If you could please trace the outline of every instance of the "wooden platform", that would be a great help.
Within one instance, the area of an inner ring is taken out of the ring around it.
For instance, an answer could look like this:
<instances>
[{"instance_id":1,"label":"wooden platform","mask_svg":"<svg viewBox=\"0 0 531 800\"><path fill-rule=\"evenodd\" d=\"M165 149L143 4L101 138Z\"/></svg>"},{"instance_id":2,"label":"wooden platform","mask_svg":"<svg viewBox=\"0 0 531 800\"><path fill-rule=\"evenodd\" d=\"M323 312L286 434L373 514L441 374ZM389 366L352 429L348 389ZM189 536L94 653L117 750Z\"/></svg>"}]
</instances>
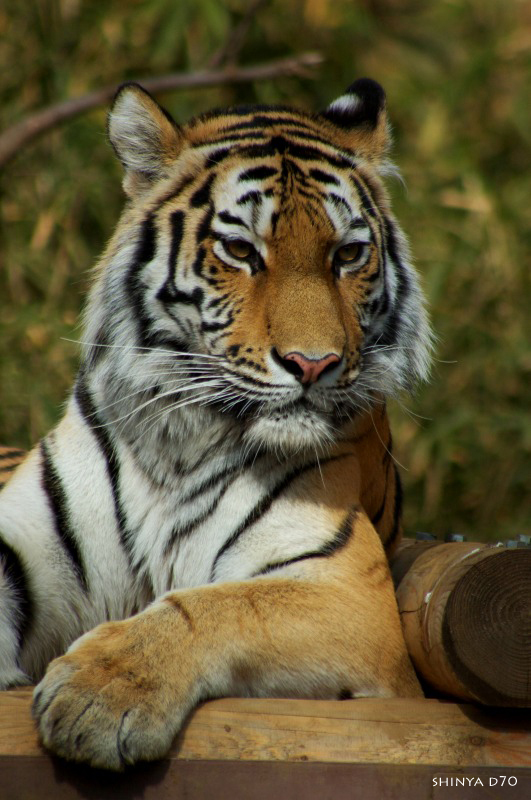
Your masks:
<instances>
[{"instance_id":1,"label":"wooden platform","mask_svg":"<svg viewBox=\"0 0 531 800\"><path fill-rule=\"evenodd\" d=\"M529 711L483 710L471 705L431 700L387 700L365 699L346 701L224 699L212 701L195 710L166 760L151 764L144 764L118 775L73 765L49 756L41 749L30 716L31 690L23 689L0 693L0 800L55 800L120 798L210 800L275 800L303 799L338 800L354 798L389 800L396 798L468 798L527 800L531 797L531 715Z\"/></svg>"}]
</instances>

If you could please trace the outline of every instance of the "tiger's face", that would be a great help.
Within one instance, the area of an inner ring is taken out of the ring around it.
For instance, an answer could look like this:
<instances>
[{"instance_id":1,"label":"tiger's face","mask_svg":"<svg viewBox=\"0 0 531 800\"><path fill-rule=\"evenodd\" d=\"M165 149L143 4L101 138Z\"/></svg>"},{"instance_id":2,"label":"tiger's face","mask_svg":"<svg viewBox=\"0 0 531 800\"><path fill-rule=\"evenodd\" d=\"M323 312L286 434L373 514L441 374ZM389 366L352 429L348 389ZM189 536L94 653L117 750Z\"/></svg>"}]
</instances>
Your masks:
<instances>
[{"instance_id":1,"label":"tiger's face","mask_svg":"<svg viewBox=\"0 0 531 800\"><path fill-rule=\"evenodd\" d=\"M118 94L110 119L110 138L126 168L125 186L131 200L117 235L103 293L111 293L110 283L122 281L120 300L94 335L118 340L128 312L136 316L135 344L145 363L155 352L170 407L182 393L183 374L188 381L188 399L236 422L249 444L288 451L331 444L352 415L424 376L428 365L429 331L416 276L410 265L404 238L391 214L379 173L390 170L385 157L387 128L383 92L373 81L360 81L321 115L312 115L290 109L270 107L241 108L206 114L180 129L140 87L127 87ZM174 392L171 383L172 362L176 366Z\"/></svg>"}]
</instances>

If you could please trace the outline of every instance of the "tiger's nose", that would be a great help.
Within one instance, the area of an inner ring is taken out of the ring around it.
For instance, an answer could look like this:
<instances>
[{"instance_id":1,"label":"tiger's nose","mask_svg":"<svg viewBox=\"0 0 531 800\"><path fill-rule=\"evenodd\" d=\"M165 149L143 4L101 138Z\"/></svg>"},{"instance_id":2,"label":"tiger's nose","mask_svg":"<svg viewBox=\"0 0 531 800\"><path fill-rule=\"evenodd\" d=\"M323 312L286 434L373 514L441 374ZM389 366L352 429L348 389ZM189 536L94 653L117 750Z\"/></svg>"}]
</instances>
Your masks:
<instances>
[{"instance_id":1,"label":"tiger's nose","mask_svg":"<svg viewBox=\"0 0 531 800\"><path fill-rule=\"evenodd\" d=\"M278 363L282 365L286 370L295 376L300 383L305 384L315 383L324 373L333 369L341 361L341 357L334 353L330 353L321 358L315 359L310 358L299 352L291 352L282 356L274 349L273 354Z\"/></svg>"}]
</instances>

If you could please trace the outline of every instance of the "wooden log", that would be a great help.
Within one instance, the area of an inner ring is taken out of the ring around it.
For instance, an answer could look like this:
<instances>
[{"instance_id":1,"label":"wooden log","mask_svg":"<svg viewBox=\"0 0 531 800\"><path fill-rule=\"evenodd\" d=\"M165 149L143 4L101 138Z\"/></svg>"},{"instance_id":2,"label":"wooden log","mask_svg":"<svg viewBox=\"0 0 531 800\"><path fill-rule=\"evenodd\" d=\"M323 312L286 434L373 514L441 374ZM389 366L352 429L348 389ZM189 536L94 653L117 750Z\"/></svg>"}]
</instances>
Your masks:
<instances>
[{"instance_id":1,"label":"wooden log","mask_svg":"<svg viewBox=\"0 0 531 800\"><path fill-rule=\"evenodd\" d=\"M440 691L456 697L495 706L531 707L531 549L509 549L495 545L472 543L411 542L406 540L393 559L392 568L405 639L413 662L421 677Z\"/></svg>"}]
</instances>

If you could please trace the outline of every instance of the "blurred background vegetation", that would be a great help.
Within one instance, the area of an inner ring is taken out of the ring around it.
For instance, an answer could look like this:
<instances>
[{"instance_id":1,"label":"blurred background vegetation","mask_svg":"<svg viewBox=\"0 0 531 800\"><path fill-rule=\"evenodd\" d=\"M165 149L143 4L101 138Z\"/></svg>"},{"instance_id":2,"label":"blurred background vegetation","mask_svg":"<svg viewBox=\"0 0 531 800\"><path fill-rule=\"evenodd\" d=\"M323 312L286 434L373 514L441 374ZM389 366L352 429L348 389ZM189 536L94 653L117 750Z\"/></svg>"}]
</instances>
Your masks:
<instances>
[{"instance_id":1,"label":"blurred background vegetation","mask_svg":"<svg viewBox=\"0 0 531 800\"><path fill-rule=\"evenodd\" d=\"M407 529L466 533L470 539L499 539L531 531L531 339L530 286L531 3L523 0L270 0L256 13L238 60L243 65L312 49L326 58L315 79L290 77L244 85L167 93L159 98L179 120L210 107L237 102L285 102L316 110L326 105L357 77L372 76L385 86L395 137L395 156L408 188L395 181L391 186L396 211L409 237L430 303L439 343L431 384L393 406L395 439L406 490ZM77 346L63 338L78 339L77 317L90 279L90 268L114 227L121 207L120 170L105 139L105 109L76 118L23 148L0 176L0 442L28 448L57 421L77 366ZM0 9L0 82L2 129L42 107L135 77L204 68L248 8L246 0L116 0L97 3L68 0L4 0Z\"/></svg>"}]
</instances>

